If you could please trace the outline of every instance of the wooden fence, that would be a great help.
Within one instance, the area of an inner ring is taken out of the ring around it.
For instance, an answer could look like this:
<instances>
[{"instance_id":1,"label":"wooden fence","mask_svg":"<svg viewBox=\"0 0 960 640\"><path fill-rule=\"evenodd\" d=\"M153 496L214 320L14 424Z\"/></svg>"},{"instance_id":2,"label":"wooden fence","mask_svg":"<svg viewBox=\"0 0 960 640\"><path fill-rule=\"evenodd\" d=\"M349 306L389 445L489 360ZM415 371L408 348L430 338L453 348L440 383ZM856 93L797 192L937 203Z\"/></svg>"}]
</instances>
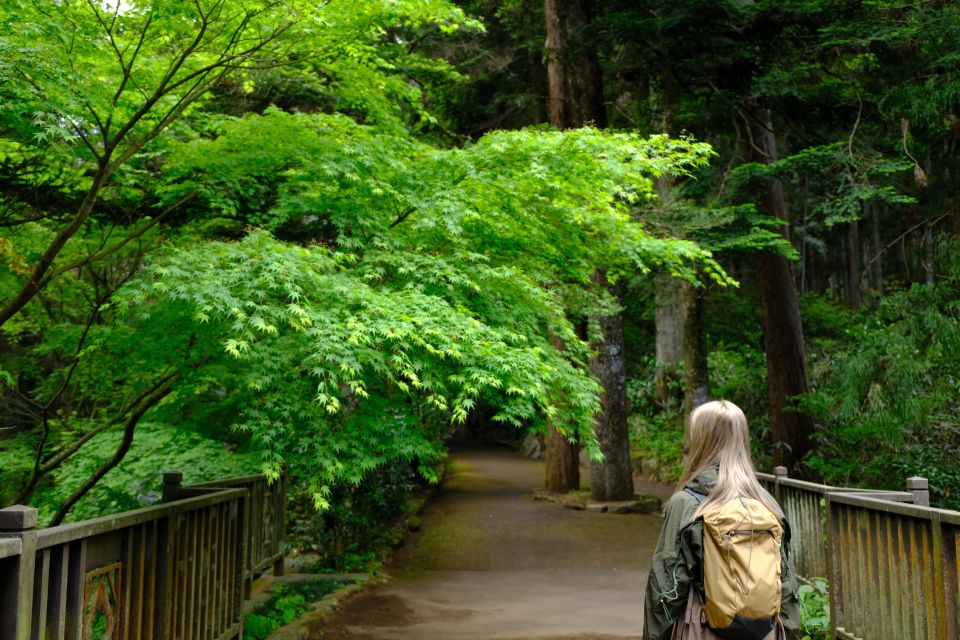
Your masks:
<instances>
[{"instance_id":1,"label":"wooden fence","mask_svg":"<svg viewBox=\"0 0 960 640\"><path fill-rule=\"evenodd\" d=\"M163 504L129 512L37 530L37 510L19 505L0 510L0 640L141 640L224 640L242 637L242 609L254 575L272 565L275 573L282 573L285 488L284 480L269 484L261 475L190 486L179 486L180 473L166 473Z\"/></svg>"},{"instance_id":2,"label":"wooden fence","mask_svg":"<svg viewBox=\"0 0 960 640\"><path fill-rule=\"evenodd\" d=\"M799 575L807 579L822 577L829 581L832 637L841 640L957 640L960 609L958 546L960 542L960 512L929 508L928 481L923 478L909 478L904 492L844 488L805 482L788 478L785 469L779 467L773 475L758 474L760 481L782 506L791 525L793 549Z\"/></svg>"}]
</instances>

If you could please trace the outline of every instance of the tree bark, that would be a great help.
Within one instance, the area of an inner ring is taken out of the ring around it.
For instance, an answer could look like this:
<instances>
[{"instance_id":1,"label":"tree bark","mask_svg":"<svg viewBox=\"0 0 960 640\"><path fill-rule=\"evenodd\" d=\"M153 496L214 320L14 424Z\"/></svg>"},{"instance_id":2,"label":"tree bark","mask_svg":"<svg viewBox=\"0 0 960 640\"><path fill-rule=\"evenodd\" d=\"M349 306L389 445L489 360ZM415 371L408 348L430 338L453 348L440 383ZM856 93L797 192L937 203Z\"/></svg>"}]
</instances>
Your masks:
<instances>
[{"instance_id":1,"label":"tree bark","mask_svg":"<svg viewBox=\"0 0 960 640\"><path fill-rule=\"evenodd\" d=\"M601 413L597 418L595 429L604 458L603 462L591 462L591 494L593 499L599 501L629 500L634 497L633 477L629 454L628 409L626 390L626 361L624 349L624 326L622 314L618 312L613 315L599 317L601 339L592 345L595 354L590 360L591 372L603 388ZM596 272L594 278L599 285L606 286L611 294L618 300L623 296L623 283L612 285L608 283L604 272Z\"/></svg>"},{"instance_id":2,"label":"tree bark","mask_svg":"<svg viewBox=\"0 0 960 640\"><path fill-rule=\"evenodd\" d=\"M592 124L599 127L607 126L603 98L601 69L594 50L584 45L583 36L588 19L581 0L545 0L547 70L549 87L548 112L551 124L558 129L567 129ZM551 491L565 491L579 489L579 447L570 443L561 435L551 428L546 439L546 490ZM598 431L601 448L607 460L619 460L622 456L617 452L604 449L603 443L610 440ZM624 418L624 448L628 450ZM622 353L622 329L620 348ZM626 462L629 470L629 455Z\"/></svg>"},{"instance_id":3,"label":"tree bark","mask_svg":"<svg viewBox=\"0 0 960 640\"><path fill-rule=\"evenodd\" d=\"M848 277L848 303L851 308L855 310L859 310L862 303L861 286L861 258L860 243L859 222L853 219L848 225L848 262L849 266Z\"/></svg>"},{"instance_id":4,"label":"tree bark","mask_svg":"<svg viewBox=\"0 0 960 640\"><path fill-rule=\"evenodd\" d=\"M547 491L557 493L572 491L580 489L580 470L579 445L575 442L571 442L551 425L549 425L544 448L545 470L544 486ZM563 346L560 340L552 334L549 341L557 350L562 350Z\"/></svg>"},{"instance_id":5,"label":"tree bark","mask_svg":"<svg viewBox=\"0 0 960 640\"><path fill-rule=\"evenodd\" d=\"M663 409L677 406L677 398L670 393L670 384L679 378L679 364L685 360L685 291L681 281L662 272L655 277L655 320L656 342L655 398L658 406Z\"/></svg>"},{"instance_id":6,"label":"tree bark","mask_svg":"<svg viewBox=\"0 0 960 640\"><path fill-rule=\"evenodd\" d=\"M757 256L756 265L762 308L774 464L795 469L812 448L814 425L811 417L796 410L796 397L809 391L801 321L795 283L789 261L780 254L762 250ZM765 114L753 128L753 142L747 148L747 158L768 165L777 159L776 141L770 123L769 115ZM773 180L765 187L760 199L760 211L784 221L779 232L788 239L789 216L782 184L777 180ZM749 109L755 116L759 115L756 109Z\"/></svg>"},{"instance_id":7,"label":"tree bark","mask_svg":"<svg viewBox=\"0 0 960 640\"><path fill-rule=\"evenodd\" d=\"M706 288L685 281L682 288L684 313L683 335L684 339L685 388L684 399L684 454L689 450L690 434L690 416L693 410L709 400L709 384L708 351L706 336Z\"/></svg>"},{"instance_id":8,"label":"tree bark","mask_svg":"<svg viewBox=\"0 0 960 640\"><path fill-rule=\"evenodd\" d=\"M601 128L607 124L602 85L602 71L594 50L584 42L584 32L588 19L581 0L545 0L547 69L549 85L548 112L552 126L563 129L579 127L589 124Z\"/></svg>"},{"instance_id":9,"label":"tree bark","mask_svg":"<svg viewBox=\"0 0 960 640\"><path fill-rule=\"evenodd\" d=\"M559 493L580 489L579 446L570 443L567 438L550 426L545 443L545 489L550 492Z\"/></svg>"}]
</instances>

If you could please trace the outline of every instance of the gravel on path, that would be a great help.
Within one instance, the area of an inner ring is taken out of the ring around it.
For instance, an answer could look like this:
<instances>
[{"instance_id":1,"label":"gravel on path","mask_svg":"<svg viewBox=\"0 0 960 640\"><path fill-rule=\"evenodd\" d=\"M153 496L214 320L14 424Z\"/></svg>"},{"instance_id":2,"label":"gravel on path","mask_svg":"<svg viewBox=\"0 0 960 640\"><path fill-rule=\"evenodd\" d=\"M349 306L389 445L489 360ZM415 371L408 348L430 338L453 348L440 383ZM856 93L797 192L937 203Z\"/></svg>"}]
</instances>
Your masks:
<instances>
[{"instance_id":1,"label":"gravel on path","mask_svg":"<svg viewBox=\"0 0 960 640\"><path fill-rule=\"evenodd\" d=\"M352 599L311 636L311 640L608 640L641 638L643 594L649 563L663 520L659 515L597 513L573 510L530 499L529 491L543 485L543 464L500 447L477 444L455 446L446 482L422 513L422 527L398 551L386 572L393 577L385 584ZM645 482L640 488L668 497L671 488Z\"/></svg>"}]
</instances>

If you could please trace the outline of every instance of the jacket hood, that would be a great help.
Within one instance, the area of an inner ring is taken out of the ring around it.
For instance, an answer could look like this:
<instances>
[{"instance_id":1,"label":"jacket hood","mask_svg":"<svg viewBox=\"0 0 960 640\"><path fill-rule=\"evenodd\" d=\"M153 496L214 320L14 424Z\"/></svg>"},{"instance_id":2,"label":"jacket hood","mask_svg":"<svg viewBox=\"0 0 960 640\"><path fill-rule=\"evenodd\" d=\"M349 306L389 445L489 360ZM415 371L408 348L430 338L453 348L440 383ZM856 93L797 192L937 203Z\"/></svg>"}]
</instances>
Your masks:
<instances>
[{"instance_id":1,"label":"jacket hood","mask_svg":"<svg viewBox=\"0 0 960 640\"><path fill-rule=\"evenodd\" d=\"M689 481L686 486L694 491L703 495L709 495L716 485L718 477L719 465L714 465L704 471Z\"/></svg>"}]
</instances>

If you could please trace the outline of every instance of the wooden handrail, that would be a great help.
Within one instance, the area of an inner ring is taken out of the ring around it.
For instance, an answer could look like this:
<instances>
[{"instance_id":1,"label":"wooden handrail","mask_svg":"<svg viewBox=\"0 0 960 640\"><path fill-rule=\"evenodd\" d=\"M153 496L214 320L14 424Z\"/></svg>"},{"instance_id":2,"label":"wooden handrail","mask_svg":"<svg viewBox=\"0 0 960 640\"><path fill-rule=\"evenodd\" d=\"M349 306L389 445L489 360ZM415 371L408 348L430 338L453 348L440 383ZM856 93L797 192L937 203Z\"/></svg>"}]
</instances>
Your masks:
<instances>
[{"instance_id":1,"label":"wooden handrail","mask_svg":"<svg viewBox=\"0 0 960 640\"><path fill-rule=\"evenodd\" d=\"M44 640L48 637L90 638L90 627L99 616L114 638L128 640L159 638L235 640L242 637L242 610L255 574L273 565L275 573L282 574L285 512L285 477L270 486L264 476L248 476L180 487L181 474L165 474L165 494L173 498L149 507L36 531L37 509L19 506L0 510L0 628L0 640Z\"/></svg>"},{"instance_id":2,"label":"wooden handrail","mask_svg":"<svg viewBox=\"0 0 960 640\"><path fill-rule=\"evenodd\" d=\"M248 492L238 489L229 489L205 495L140 509L78 522L68 523L50 528L38 530L37 537L38 549L42 549L157 520L168 518L173 514L202 508L246 497Z\"/></svg>"},{"instance_id":3,"label":"wooden handrail","mask_svg":"<svg viewBox=\"0 0 960 640\"><path fill-rule=\"evenodd\" d=\"M832 638L868 638L872 640L955 640L958 636L959 621L958 560L960 556L960 512L929 507L929 484L925 478L916 477L907 479L907 491L872 490L824 485L789 478L781 474L757 474L758 479L778 500L786 513L794 535L793 551L799 574L809 579L816 577L827 578L830 588Z\"/></svg>"}]
</instances>

